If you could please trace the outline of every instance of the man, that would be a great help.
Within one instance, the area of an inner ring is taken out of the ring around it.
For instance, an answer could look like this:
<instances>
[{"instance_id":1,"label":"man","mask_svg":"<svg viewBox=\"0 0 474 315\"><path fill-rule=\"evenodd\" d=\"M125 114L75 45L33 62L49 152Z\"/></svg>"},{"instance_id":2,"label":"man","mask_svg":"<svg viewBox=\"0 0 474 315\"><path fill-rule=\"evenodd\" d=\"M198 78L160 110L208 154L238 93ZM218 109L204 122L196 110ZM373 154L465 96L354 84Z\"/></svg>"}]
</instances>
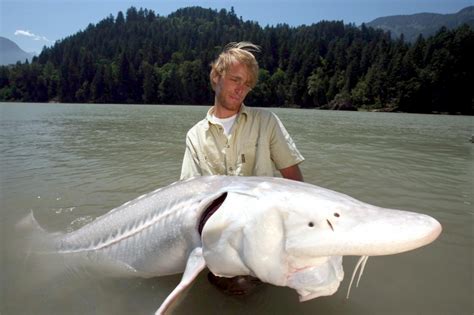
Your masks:
<instances>
[{"instance_id":1,"label":"man","mask_svg":"<svg viewBox=\"0 0 474 315\"><path fill-rule=\"evenodd\" d=\"M205 119L199 122L188 131L186 139L186 148L182 166L181 179L189 178L194 176L215 175L266 176L274 176L274 169L278 169L282 177L295 180L303 181L303 177L298 165L304 159L297 149L293 141L277 116L269 111L246 107L243 103L245 98L252 88L256 85L258 77L258 64L252 52L259 52L258 46L245 42L227 44L224 50L212 64L210 79L215 95L214 106L210 108Z\"/></svg>"},{"instance_id":2,"label":"man","mask_svg":"<svg viewBox=\"0 0 474 315\"><path fill-rule=\"evenodd\" d=\"M186 147L182 165L181 180L195 176L214 175L260 176L274 176L275 169L279 170L282 177L294 180L303 181L303 177L298 165L304 159L297 149L293 141L277 116L269 111L246 107L243 103L246 96L257 83L258 75L258 64L252 52L259 52L259 47L251 43L245 42L228 44L223 51L211 65L210 79L215 95L214 106L210 108L205 119L199 122L188 131L186 139ZM209 273L208 277L210 282L225 292L233 295L246 294L261 283L258 279L248 276L242 276L231 278L221 278Z\"/></svg>"}]
</instances>

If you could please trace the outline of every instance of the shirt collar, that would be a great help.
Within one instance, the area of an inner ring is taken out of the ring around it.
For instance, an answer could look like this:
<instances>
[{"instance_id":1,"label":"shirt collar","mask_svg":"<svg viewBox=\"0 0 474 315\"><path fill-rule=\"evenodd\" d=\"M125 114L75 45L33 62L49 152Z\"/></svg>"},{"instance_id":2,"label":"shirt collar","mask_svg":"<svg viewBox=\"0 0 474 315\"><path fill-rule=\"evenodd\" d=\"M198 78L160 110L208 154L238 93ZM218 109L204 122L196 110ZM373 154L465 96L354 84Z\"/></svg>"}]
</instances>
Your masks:
<instances>
[{"instance_id":1,"label":"shirt collar","mask_svg":"<svg viewBox=\"0 0 474 315\"><path fill-rule=\"evenodd\" d=\"M247 117L248 115L248 108L242 103L236 118L236 122L240 122L242 116ZM211 124L216 124L216 123L213 118L213 114L215 109L213 105L208 111L206 117L206 118L208 122L206 130L207 129L208 129Z\"/></svg>"}]
</instances>

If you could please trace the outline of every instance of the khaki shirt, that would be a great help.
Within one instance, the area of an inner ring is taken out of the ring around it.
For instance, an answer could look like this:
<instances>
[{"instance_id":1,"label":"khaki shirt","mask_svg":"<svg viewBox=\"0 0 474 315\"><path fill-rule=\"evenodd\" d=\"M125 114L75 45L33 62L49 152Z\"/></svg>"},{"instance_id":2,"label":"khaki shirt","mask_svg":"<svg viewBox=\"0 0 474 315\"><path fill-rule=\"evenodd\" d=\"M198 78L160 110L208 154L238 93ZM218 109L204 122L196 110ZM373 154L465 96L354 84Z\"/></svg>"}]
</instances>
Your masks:
<instances>
[{"instance_id":1,"label":"khaki shirt","mask_svg":"<svg viewBox=\"0 0 474 315\"><path fill-rule=\"evenodd\" d=\"M189 178L194 176L217 175L262 176L274 176L275 169L283 169L298 164L304 160L290 136L277 116L273 113L266 110L251 108L242 105L232 128L230 135L225 135L222 125L214 121L212 115L214 107L209 110L205 119L199 122L188 131L186 139L186 147L182 166L181 179Z\"/></svg>"}]
</instances>

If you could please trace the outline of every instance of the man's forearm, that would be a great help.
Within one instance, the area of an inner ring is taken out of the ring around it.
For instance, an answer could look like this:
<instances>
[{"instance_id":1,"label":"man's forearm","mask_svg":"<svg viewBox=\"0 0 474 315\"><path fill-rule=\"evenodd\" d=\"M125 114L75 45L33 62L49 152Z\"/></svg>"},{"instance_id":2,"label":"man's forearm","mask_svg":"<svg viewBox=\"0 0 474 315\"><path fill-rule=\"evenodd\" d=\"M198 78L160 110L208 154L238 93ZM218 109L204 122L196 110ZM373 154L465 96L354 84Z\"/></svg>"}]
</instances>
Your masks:
<instances>
[{"instance_id":1,"label":"man's forearm","mask_svg":"<svg viewBox=\"0 0 474 315\"><path fill-rule=\"evenodd\" d=\"M283 178L299 181L304 181L303 176L299 167L297 163L296 165L295 165L282 169L279 170Z\"/></svg>"}]
</instances>

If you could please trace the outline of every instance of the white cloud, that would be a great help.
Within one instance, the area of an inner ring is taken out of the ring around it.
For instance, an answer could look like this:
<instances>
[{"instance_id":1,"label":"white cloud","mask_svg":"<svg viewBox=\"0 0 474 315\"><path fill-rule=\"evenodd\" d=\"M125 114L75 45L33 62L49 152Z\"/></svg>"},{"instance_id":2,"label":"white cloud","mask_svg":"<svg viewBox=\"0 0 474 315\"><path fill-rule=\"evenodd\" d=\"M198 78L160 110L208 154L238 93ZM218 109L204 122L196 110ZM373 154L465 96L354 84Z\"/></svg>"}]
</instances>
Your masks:
<instances>
[{"instance_id":1,"label":"white cloud","mask_svg":"<svg viewBox=\"0 0 474 315\"><path fill-rule=\"evenodd\" d=\"M44 41L50 43L54 42L48 39L44 36L37 35L33 33L28 30L16 30L14 34L14 35L19 36L24 36L29 37L34 40L37 41Z\"/></svg>"},{"instance_id":2,"label":"white cloud","mask_svg":"<svg viewBox=\"0 0 474 315\"><path fill-rule=\"evenodd\" d=\"M35 35L28 31L20 30L16 30L14 34L15 35L20 35L30 37L34 37Z\"/></svg>"}]
</instances>

